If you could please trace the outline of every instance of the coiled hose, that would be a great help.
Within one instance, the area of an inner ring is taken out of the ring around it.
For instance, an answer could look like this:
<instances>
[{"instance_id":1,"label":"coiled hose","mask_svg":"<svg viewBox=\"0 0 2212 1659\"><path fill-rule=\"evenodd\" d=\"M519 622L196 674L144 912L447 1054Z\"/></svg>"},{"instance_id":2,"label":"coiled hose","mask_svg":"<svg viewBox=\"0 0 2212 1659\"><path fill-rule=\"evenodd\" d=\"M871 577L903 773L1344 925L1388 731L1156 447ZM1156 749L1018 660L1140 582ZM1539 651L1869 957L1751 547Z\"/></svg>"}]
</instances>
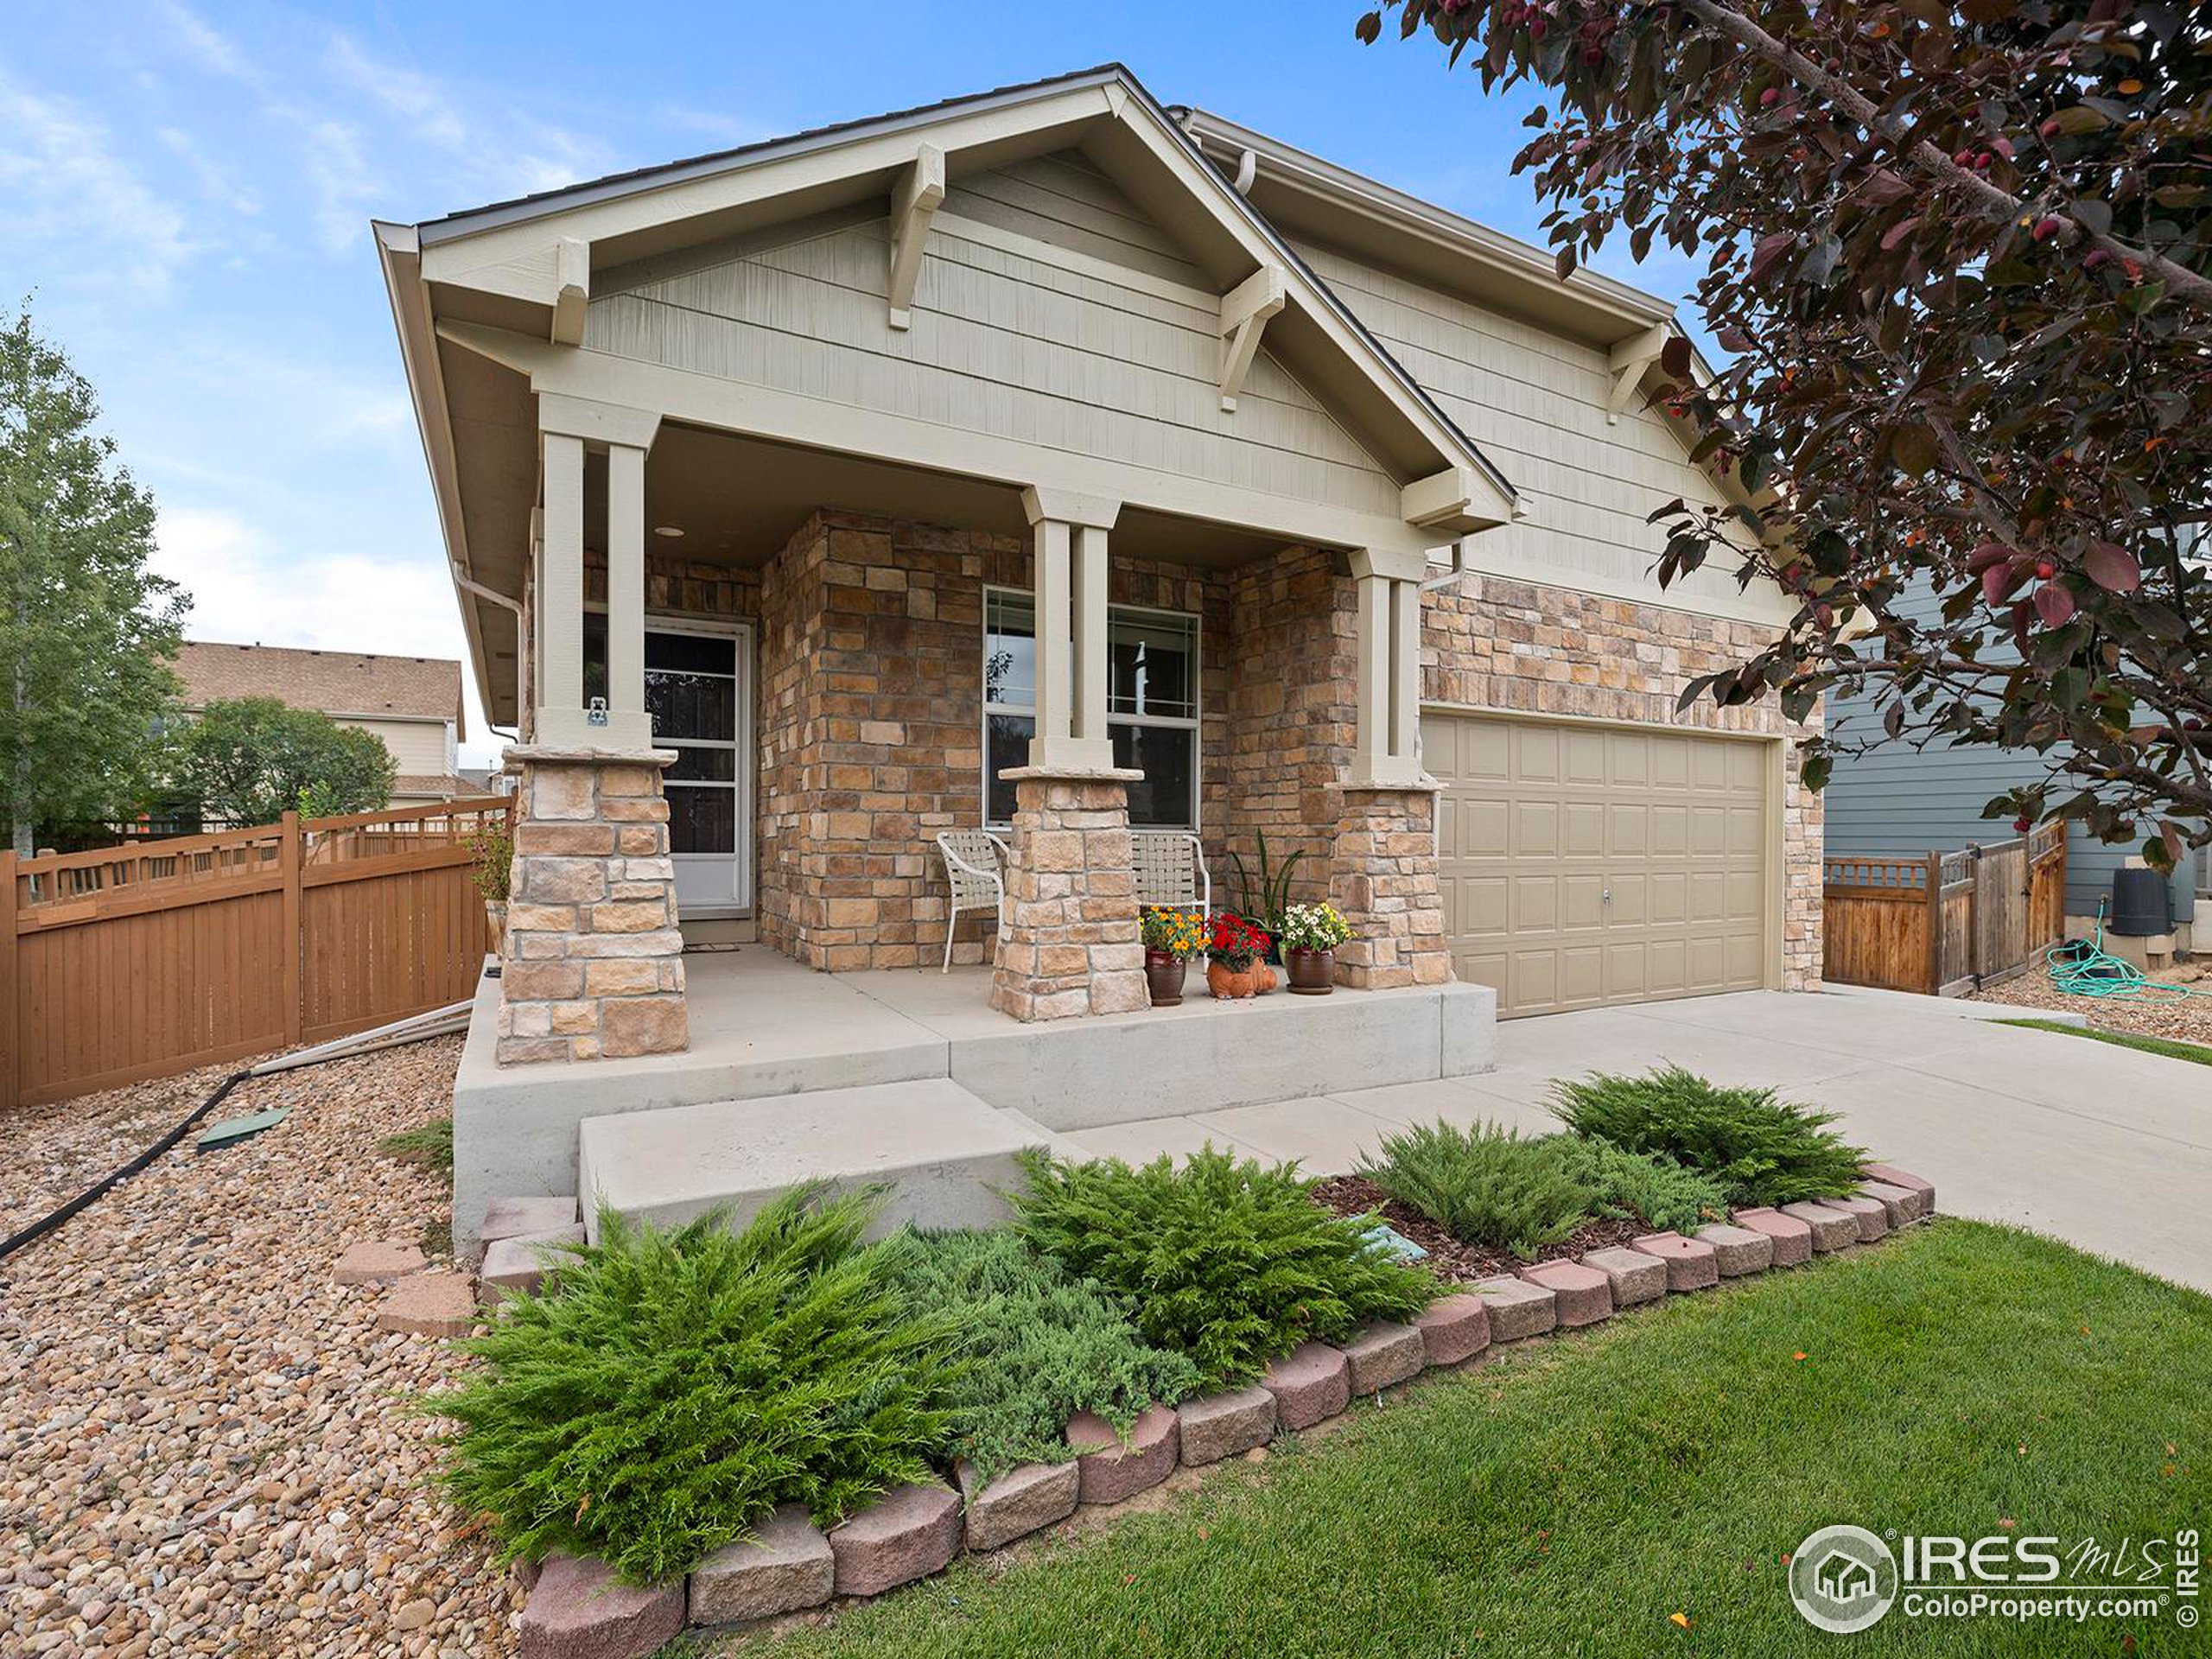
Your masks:
<instances>
[{"instance_id":1,"label":"coiled hose","mask_svg":"<svg viewBox=\"0 0 2212 1659\"><path fill-rule=\"evenodd\" d=\"M2212 995L2212 991L2152 979L2130 963L2102 949L2106 904L2101 899L2092 940L2067 939L2047 949L2044 958L2047 974L2054 988L2063 995L2097 998L2163 1000Z\"/></svg>"}]
</instances>

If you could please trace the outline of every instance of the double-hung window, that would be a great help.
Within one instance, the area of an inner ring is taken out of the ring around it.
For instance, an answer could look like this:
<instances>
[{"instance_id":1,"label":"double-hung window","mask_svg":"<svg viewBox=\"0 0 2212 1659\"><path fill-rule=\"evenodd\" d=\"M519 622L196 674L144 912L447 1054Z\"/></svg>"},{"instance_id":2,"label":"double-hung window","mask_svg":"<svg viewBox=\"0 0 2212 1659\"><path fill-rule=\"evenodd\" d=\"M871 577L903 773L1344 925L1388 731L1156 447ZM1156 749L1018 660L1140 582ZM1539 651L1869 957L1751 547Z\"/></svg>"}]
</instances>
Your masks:
<instances>
[{"instance_id":1,"label":"double-hung window","mask_svg":"<svg viewBox=\"0 0 2212 1659\"><path fill-rule=\"evenodd\" d=\"M1199 758L1198 619L1192 614L1116 606L1108 616L1108 725L1115 766L1145 772L1128 791L1129 822L1141 827L1197 828ZM1029 743L1035 732L1034 599L1020 590L990 588L985 595L983 779L987 822L996 826L1009 823L1015 806L1015 788L1002 774L1027 764Z\"/></svg>"}]
</instances>

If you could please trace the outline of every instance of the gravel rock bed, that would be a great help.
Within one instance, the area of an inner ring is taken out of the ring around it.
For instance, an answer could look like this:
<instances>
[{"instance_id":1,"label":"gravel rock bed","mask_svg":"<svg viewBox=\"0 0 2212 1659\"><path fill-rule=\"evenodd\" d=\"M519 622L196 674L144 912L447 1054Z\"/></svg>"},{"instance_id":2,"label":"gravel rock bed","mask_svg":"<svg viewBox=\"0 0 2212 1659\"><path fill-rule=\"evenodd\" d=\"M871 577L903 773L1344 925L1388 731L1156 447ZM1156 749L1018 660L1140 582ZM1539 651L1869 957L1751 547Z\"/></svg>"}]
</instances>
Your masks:
<instances>
[{"instance_id":1,"label":"gravel rock bed","mask_svg":"<svg viewBox=\"0 0 2212 1659\"><path fill-rule=\"evenodd\" d=\"M1355 1216L1376 1211L1395 1230L1430 1253L1425 1262L1445 1281L1465 1282L1500 1274L1512 1275L1533 1262L1578 1260L1586 1251L1626 1246L1632 1238L1653 1230L1641 1220L1599 1218L1591 1222L1561 1242L1539 1249L1532 1262L1461 1241L1420 1211L1389 1198L1376 1182L1356 1174L1323 1179L1313 1189L1315 1200L1342 1215Z\"/></svg>"},{"instance_id":2,"label":"gravel rock bed","mask_svg":"<svg viewBox=\"0 0 2212 1659\"><path fill-rule=\"evenodd\" d=\"M2180 998L2092 998L2062 994L2052 986L2046 974L2039 969L1974 995L1974 1001L2018 1005L2031 1019L2042 1010L2060 1010L2083 1014L2093 1027L2212 1046L2212 994ZM2212 975L2202 957L2153 976L2159 980L2203 992L2212 992Z\"/></svg>"},{"instance_id":3,"label":"gravel rock bed","mask_svg":"<svg viewBox=\"0 0 2212 1659\"><path fill-rule=\"evenodd\" d=\"M293 1106L289 1120L254 1139L202 1156L189 1141L0 1268L0 1651L11 1655L507 1655L520 1594L426 1484L441 1424L404 1410L404 1396L439 1386L463 1363L437 1340L377 1332L378 1287L335 1286L331 1264L348 1243L418 1237L449 1210L442 1183L375 1150L379 1138L447 1111L461 1039L451 1038L242 1084L215 1117ZM226 1067L0 1118L0 1188L18 1225L136 1153L202 1099Z\"/></svg>"}]
</instances>

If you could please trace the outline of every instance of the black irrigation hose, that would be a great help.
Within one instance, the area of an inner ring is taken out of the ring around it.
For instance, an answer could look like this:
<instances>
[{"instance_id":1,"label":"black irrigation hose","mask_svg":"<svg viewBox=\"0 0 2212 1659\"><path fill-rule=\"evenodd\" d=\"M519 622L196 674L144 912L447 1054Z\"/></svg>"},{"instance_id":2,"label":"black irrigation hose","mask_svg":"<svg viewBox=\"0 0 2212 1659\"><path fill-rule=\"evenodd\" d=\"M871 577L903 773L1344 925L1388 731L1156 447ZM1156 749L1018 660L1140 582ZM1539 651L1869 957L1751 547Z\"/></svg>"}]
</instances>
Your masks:
<instances>
[{"instance_id":1,"label":"black irrigation hose","mask_svg":"<svg viewBox=\"0 0 2212 1659\"><path fill-rule=\"evenodd\" d=\"M175 1146L190 1130L226 1099L234 1088L254 1074L250 1071L240 1071L229 1075L200 1106L189 1114L160 1141L73 1199L0 1243L1 1261L69 1220L124 1180L140 1173Z\"/></svg>"}]
</instances>

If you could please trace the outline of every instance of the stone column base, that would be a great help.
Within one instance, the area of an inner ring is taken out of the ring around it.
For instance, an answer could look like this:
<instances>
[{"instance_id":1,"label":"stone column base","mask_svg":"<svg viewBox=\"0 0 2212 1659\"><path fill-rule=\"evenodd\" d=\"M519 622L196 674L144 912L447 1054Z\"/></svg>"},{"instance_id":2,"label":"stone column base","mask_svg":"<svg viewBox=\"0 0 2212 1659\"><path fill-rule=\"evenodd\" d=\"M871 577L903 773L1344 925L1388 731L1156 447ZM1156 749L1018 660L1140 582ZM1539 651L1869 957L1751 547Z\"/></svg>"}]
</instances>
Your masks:
<instances>
[{"instance_id":1,"label":"stone column base","mask_svg":"<svg viewBox=\"0 0 2212 1659\"><path fill-rule=\"evenodd\" d=\"M1331 900L1351 926L1352 938L1335 952L1337 979L1349 988L1376 989L1448 982L1453 976L1443 918L1435 850L1435 807L1440 786L1427 779L1417 784L1349 784L1342 786L1342 806L1330 869Z\"/></svg>"},{"instance_id":2,"label":"stone column base","mask_svg":"<svg viewBox=\"0 0 2212 1659\"><path fill-rule=\"evenodd\" d=\"M499 1064L584 1060L681 1051L689 1046L685 988L661 770L677 757L666 751L622 752L531 746L508 748L507 761L520 772L512 891L504 944L496 1058Z\"/></svg>"},{"instance_id":3,"label":"stone column base","mask_svg":"<svg viewBox=\"0 0 2212 1659\"><path fill-rule=\"evenodd\" d=\"M1143 774L1118 769L1063 771L1030 766L1003 774L1015 782L1017 795L1007 875L1007 917L998 939L990 1005L1024 1021L1136 1011L1150 1004L1143 972L1127 804L1127 785Z\"/></svg>"}]
</instances>

